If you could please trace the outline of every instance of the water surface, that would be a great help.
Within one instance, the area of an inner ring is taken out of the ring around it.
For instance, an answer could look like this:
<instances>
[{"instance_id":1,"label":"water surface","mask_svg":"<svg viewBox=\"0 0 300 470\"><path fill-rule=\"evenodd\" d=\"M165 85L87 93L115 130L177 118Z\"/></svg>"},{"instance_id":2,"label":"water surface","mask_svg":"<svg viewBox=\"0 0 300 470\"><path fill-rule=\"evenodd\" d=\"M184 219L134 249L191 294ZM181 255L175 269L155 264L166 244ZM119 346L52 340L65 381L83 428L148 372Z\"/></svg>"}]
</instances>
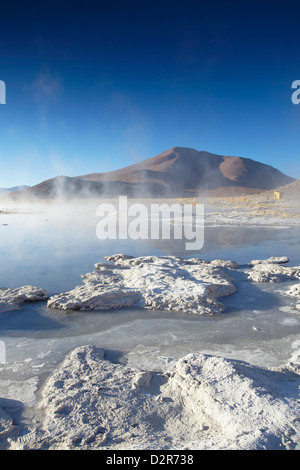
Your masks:
<instances>
[{"instance_id":1,"label":"water surface","mask_svg":"<svg viewBox=\"0 0 300 470\"><path fill-rule=\"evenodd\" d=\"M239 359L261 366L278 366L286 361L300 344L299 333L300 318L295 299L283 294L292 281L276 284L256 284L247 282L241 269L233 272L238 293L221 300L226 306L225 314L213 316L196 316L175 312L153 311L135 308L104 312L65 312L48 309L45 302L23 305L16 311L0 314L0 340L4 341L6 348L6 363L0 366L0 403L17 407L19 402L32 403L44 379L71 349L88 343L104 348L108 357L112 360L150 369L162 369L173 360L191 352L201 352ZM184 241L147 241L113 240L100 241L96 236L97 219L93 210L87 210L78 217L76 213L45 212L20 214L0 214L0 287L17 287L30 284L47 289L51 295L71 289L81 283L81 274L94 270L94 264L102 260L104 256L116 253L126 253L134 256L151 255L173 255L187 257L199 257L206 260L219 259L233 260L242 265L254 259L263 259L273 256L290 256L290 265L300 265L300 239L299 228L251 227L240 226L210 227L205 228L205 241L203 249L198 252L184 251Z\"/></svg>"}]
</instances>

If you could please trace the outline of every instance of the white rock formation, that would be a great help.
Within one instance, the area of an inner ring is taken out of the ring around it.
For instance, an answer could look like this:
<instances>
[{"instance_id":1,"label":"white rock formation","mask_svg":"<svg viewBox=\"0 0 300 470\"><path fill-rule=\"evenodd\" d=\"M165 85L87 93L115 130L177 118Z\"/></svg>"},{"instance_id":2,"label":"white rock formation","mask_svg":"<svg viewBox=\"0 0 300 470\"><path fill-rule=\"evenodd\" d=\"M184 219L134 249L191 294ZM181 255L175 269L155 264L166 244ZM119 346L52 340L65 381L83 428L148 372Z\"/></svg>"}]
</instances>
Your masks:
<instances>
[{"instance_id":1,"label":"white rock formation","mask_svg":"<svg viewBox=\"0 0 300 470\"><path fill-rule=\"evenodd\" d=\"M23 303L30 302L46 300L48 299L48 292L45 290L37 287L31 286L23 286L23 287L11 289L9 288L0 288L0 313L7 311L18 309L19 305Z\"/></svg>"},{"instance_id":2,"label":"white rock formation","mask_svg":"<svg viewBox=\"0 0 300 470\"><path fill-rule=\"evenodd\" d=\"M253 260L248 264L255 265L268 263L271 264L285 264L289 262L289 258L287 257L271 257L265 260Z\"/></svg>"},{"instance_id":3,"label":"white rock formation","mask_svg":"<svg viewBox=\"0 0 300 470\"><path fill-rule=\"evenodd\" d=\"M300 266L290 267L284 266L285 263L288 262L288 258L278 258L274 257L266 260L254 260L250 263L253 267L246 271L249 279L255 282L261 283L262 282L280 282L286 279L300 279Z\"/></svg>"},{"instance_id":4,"label":"white rock formation","mask_svg":"<svg viewBox=\"0 0 300 470\"><path fill-rule=\"evenodd\" d=\"M292 295L291 296L300 298L300 283L298 284L296 284L290 287L286 292L288 295Z\"/></svg>"},{"instance_id":5,"label":"white rock formation","mask_svg":"<svg viewBox=\"0 0 300 470\"><path fill-rule=\"evenodd\" d=\"M110 263L96 263L94 272L83 275L83 284L68 292L51 297L48 302L48 307L66 310L104 310L123 307L129 307L138 303L142 306L153 309L174 310L195 314L206 314L219 313L224 310L224 306L215 299L235 293L236 289L231 278L224 268L233 269L237 267L236 263L230 261L216 260L210 263L197 259L191 259L187 260L170 256L147 256L134 258L129 256L119 254L104 258Z\"/></svg>"},{"instance_id":6,"label":"white rock formation","mask_svg":"<svg viewBox=\"0 0 300 470\"><path fill-rule=\"evenodd\" d=\"M242 362L201 354L190 354L178 361L170 373L163 375L112 363L104 359L103 351L90 346L83 346L72 351L44 385L38 409L42 417L41 426L18 439L10 439L11 449L204 449L217 450L238 449L242 450L259 449L300 449L298 386L299 388L299 357L294 357L291 363L278 370L261 369Z\"/></svg>"},{"instance_id":7,"label":"white rock formation","mask_svg":"<svg viewBox=\"0 0 300 470\"><path fill-rule=\"evenodd\" d=\"M0 409L0 439L4 436L8 434L13 428L13 421L11 417L1 408Z\"/></svg>"}]
</instances>

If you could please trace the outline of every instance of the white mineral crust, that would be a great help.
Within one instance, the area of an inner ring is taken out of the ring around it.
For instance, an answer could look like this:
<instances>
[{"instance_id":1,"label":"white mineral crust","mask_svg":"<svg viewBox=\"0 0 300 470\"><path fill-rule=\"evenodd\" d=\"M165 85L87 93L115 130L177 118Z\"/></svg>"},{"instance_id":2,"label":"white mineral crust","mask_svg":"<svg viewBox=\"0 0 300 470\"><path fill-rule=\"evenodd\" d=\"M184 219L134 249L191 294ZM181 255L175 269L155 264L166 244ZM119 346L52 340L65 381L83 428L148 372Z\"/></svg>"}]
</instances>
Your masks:
<instances>
[{"instance_id":1,"label":"white mineral crust","mask_svg":"<svg viewBox=\"0 0 300 470\"><path fill-rule=\"evenodd\" d=\"M0 437L1 437L9 433L13 428L13 421L11 417L1 408L0 409Z\"/></svg>"},{"instance_id":2,"label":"white mineral crust","mask_svg":"<svg viewBox=\"0 0 300 470\"><path fill-rule=\"evenodd\" d=\"M292 286L286 291L287 294L300 299L300 283Z\"/></svg>"},{"instance_id":3,"label":"white mineral crust","mask_svg":"<svg viewBox=\"0 0 300 470\"><path fill-rule=\"evenodd\" d=\"M253 265L264 264L268 263L269 264L285 264L289 262L289 258L287 257L271 257L265 260L252 260L249 264Z\"/></svg>"},{"instance_id":4,"label":"white mineral crust","mask_svg":"<svg viewBox=\"0 0 300 470\"><path fill-rule=\"evenodd\" d=\"M145 371L105 360L104 352L91 346L82 346L72 351L45 384L37 407L42 417L41 426L18 439L13 437L10 441L12 449L197 449L225 450L288 449L299 450L300 442L298 389L299 385L299 356L294 355L291 363L275 370L256 367L240 361L197 353L188 355L179 360L168 374Z\"/></svg>"},{"instance_id":5,"label":"white mineral crust","mask_svg":"<svg viewBox=\"0 0 300 470\"><path fill-rule=\"evenodd\" d=\"M253 267L246 271L248 275L248 278L254 282L260 283L265 282L281 282L286 279L300 279L300 266L292 267L288 267L283 264L288 263L288 258L278 258L274 257L266 260L255 260L250 263Z\"/></svg>"},{"instance_id":6,"label":"white mineral crust","mask_svg":"<svg viewBox=\"0 0 300 470\"><path fill-rule=\"evenodd\" d=\"M224 306L215 299L235 293L236 289L229 274L224 269L233 269L238 266L231 261L216 260L210 263L197 259L191 259L187 260L175 257L168 257L146 256L134 258L129 256L119 254L106 257L107 263L99 263L95 265L95 271L82 276L83 284L68 292L51 297L48 302L48 307L66 310L104 310L131 306L135 304L152 309L175 310L195 314L208 314L219 313L224 310Z\"/></svg>"},{"instance_id":7,"label":"white mineral crust","mask_svg":"<svg viewBox=\"0 0 300 470\"><path fill-rule=\"evenodd\" d=\"M30 302L40 301L48 299L48 292L45 290L37 287L31 286L23 286L23 287L11 289L9 288L0 288L0 313L12 310L18 309L19 305L23 303Z\"/></svg>"}]
</instances>

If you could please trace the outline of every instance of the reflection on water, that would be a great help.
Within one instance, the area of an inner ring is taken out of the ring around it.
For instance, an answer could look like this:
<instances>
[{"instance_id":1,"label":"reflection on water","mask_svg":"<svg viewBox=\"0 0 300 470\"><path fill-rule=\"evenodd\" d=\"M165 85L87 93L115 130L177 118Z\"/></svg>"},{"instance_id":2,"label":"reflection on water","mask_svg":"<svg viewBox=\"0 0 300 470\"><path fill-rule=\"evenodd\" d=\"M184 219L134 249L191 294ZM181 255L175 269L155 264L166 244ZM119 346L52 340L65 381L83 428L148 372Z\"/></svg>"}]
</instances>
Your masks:
<instances>
[{"instance_id":1,"label":"reflection on water","mask_svg":"<svg viewBox=\"0 0 300 470\"><path fill-rule=\"evenodd\" d=\"M99 240L96 235L96 229L97 219L93 212L77 218L73 216L63 218L41 214L35 215L25 214L0 216L4 225L0 225L0 252L1 256L0 271L0 287L17 287L28 284L35 285L48 290L51 294L68 290L79 284L81 280L81 275L94 269L94 264L100 261L106 255L117 253L126 253L134 256L151 255L172 255L185 257L196 256L207 260L219 258L231 259L239 263L246 263L255 258L266 258L270 256L290 256L294 264L300 264L300 257L298 229L283 230L239 227L205 228L205 236L204 247L199 251L185 251L186 240Z\"/></svg>"}]
</instances>

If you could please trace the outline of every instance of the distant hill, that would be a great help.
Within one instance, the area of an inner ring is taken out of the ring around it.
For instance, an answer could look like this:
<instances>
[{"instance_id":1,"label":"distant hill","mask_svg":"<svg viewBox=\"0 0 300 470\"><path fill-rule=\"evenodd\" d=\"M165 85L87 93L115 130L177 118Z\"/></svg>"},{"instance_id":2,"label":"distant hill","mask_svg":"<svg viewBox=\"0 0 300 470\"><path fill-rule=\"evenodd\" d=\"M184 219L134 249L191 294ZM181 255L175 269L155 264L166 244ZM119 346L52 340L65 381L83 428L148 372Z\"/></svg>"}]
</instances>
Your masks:
<instances>
[{"instance_id":1,"label":"distant hill","mask_svg":"<svg viewBox=\"0 0 300 470\"><path fill-rule=\"evenodd\" d=\"M299 200L300 198L300 179L297 180L289 184L276 188L276 191L281 193L283 198L284 197L285 197L289 199L295 199Z\"/></svg>"},{"instance_id":2,"label":"distant hill","mask_svg":"<svg viewBox=\"0 0 300 470\"><path fill-rule=\"evenodd\" d=\"M65 199L78 197L83 198L89 198L101 195L113 196L117 194L133 194L135 189L133 185L116 182L106 184L102 182L97 182L89 181L75 177L59 176L54 178L44 181L22 192L22 197L25 195L40 198L61 198ZM21 194L21 193L14 193L16 197Z\"/></svg>"},{"instance_id":3,"label":"distant hill","mask_svg":"<svg viewBox=\"0 0 300 470\"><path fill-rule=\"evenodd\" d=\"M198 151L194 149L181 147L175 147L158 155L121 169L104 173L95 173L74 177L61 176L47 180L26 190L24 194L43 198L62 197L88 197L126 195L131 196L184 197L202 195L237 195L268 190L296 181L271 166L246 158L216 155L205 151Z\"/></svg>"},{"instance_id":4,"label":"distant hill","mask_svg":"<svg viewBox=\"0 0 300 470\"><path fill-rule=\"evenodd\" d=\"M9 188L0 188L0 194L3 193L10 193L19 191L23 191L29 188L29 186L24 185L22 186L17 186Z\"/></svg>"},{"instance_id":5,"label":"distant hill","mask_svg":"<svg viewBox=\"0 0 300 470\"><path fill-rule=\"evenodd\" d=\"M219 191L240 193L243 191L247 193L276 188L278 186L290 183L295 180L272 167L247 158L216 155L205 151L199 151L189 148L175 147L158 155L121 169L105 173L96 173L80 176L79 178L95 182L118 182L129 183L149 189L163 193L169 193L173 195L190 195L205 191Z\"/></svg>"}]
</instances>

